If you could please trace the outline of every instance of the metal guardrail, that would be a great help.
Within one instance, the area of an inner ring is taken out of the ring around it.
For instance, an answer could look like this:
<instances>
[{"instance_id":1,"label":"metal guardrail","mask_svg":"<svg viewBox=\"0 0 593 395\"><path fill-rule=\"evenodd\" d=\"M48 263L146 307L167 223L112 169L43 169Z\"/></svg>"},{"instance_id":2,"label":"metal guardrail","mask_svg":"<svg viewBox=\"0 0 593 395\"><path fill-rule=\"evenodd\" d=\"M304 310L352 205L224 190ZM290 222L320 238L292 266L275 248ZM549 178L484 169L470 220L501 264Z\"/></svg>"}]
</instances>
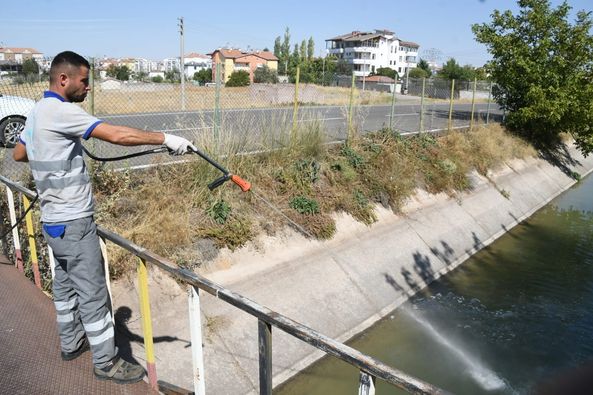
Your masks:
<instances>
[{"instance_id":1,"label":"metal guardrail","mask_svg":"<svg viewBox=\"0 0 593 395\"><path fill-rule=\"evenodd\" d=\"M157 380L154 355L146 263L151 263L175 278L191 286L190 301L190 316L192 355L194 371L194 392L199 395L205 394L200 314L200 290L234 306L258 319L259 365L259 386L260 394L272 394L272 326L324 352L340 359L360 369L359 394L374 395L374 384L376 377L413 394L448 394L448 392L389 366L377 360L270 309L188 270L177 267L173 262L137 245L117 234L98 226L98 233L102 240L107 240L125 249L139 258L138 269L140 308L149 382L153 389L158 390L161 383ZM25 207L35 195L32 191L0 175L0 181L6 185L12 227L16 222L12 189L21 193ZM31 211L26 216L28 237L31 251L32 265L37 286L41 288L36 260L35 243ZM23 265L18 232L16 227L12 232L15 251L15 261L18 268L23 272ZM163 384L160 390L170 394L172 386L167 387ZM106 250L102 244L104 259L107 265ZM53 256L49 249L49 261L52 266Z\"/></svg>"}]
</instances>

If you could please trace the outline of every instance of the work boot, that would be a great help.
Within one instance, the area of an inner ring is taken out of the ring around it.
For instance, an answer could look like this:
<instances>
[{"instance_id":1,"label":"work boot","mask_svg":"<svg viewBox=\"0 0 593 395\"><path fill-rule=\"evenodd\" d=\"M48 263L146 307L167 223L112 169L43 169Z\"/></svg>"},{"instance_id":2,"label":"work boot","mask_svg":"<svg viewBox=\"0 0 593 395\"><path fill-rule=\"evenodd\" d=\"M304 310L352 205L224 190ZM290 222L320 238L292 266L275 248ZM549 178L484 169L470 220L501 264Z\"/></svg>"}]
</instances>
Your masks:
<instances>
[{"instance_id":1,"label":"work boot","mask_svg":"<svg viewBox=\"0 0 593 395\"><path fill-rule=\"evenodd\" d=\"M88 341L86 337L85 337L83 341L83 342L78 349L72 352L69 352L61 351L61 356L62 360L66 361L70 361L75 359L82 354L88 350L89 350L90 346Z\"/></svg>"},{"instance_id":2,"label":"work boot","mask_svg":"<svg viewBox=\"0 0 593 395\"><path fill-rule=\"evenodd\" d=\"M138 382L144 377L145 373L144 369L140 365L128 362L117 356L109 362L108 365L103 368L94 367L94 373L97 379L102 380L112 380L119 384L125 384Z\"/></svg>"}]
</instances>

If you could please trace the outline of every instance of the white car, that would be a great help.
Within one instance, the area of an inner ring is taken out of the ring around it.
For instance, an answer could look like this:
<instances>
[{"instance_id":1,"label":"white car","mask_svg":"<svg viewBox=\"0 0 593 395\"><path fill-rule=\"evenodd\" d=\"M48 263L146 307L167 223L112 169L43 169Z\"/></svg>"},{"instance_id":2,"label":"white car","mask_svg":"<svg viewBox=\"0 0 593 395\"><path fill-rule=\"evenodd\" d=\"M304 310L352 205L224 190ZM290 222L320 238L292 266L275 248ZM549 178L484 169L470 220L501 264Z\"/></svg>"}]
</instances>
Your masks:
<instances>
[{"instance_id":1,"label":"white car","mask_svg":"<svg viewBox=\"0 0 593 395\"><path fill-rule=\"evenodd\" d=\"M15 146L18 141L21 132L23 131L27 115L31 110L36 102L30 99L16 96L6 96L0 93L0 143L6 147L10 148Z\"/></svg>"}]
</instances>

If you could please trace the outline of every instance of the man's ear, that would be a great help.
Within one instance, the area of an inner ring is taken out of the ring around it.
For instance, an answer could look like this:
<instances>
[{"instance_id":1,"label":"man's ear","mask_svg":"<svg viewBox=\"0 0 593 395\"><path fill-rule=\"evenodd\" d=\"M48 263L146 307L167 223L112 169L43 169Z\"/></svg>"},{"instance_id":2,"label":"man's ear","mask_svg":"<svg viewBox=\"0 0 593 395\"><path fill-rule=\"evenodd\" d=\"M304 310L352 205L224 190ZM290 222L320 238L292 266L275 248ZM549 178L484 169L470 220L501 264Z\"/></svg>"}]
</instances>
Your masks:
<instances>
[{"instance_id":1,"label":"man's ear","mask_svg":"<svg viewBox=\"0 0 593 395\"><path fill-rule=\"evenodd\" d=\"M60 73L59 78L60 84L62 87L66 86L68 79L68 75L65 73Z\"/></svg>"}]
</instances>

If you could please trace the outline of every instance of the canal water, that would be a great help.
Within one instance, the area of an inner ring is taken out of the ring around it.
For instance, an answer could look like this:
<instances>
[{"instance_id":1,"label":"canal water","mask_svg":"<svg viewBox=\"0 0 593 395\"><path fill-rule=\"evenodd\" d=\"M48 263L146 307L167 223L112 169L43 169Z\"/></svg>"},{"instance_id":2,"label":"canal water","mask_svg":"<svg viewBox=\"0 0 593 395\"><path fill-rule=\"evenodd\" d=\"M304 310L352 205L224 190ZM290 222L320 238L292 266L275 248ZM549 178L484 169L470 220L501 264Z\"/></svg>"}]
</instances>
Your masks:
<instances>
[{"instance_id":1,"label":"canal water","mask_svg":"<svg viewBox=\"0 0 593 395\"><path fill-rule=\"evenodd\" d=\"M529 394L551 386L593 362L593 177L587 177L445 277L440 279L349 344L355 348L409 374L457 394ZM276 393L283 395L329 395L358 394L358 370L334 358L325 358L281 387ZM377 395L406 393L377 379ZM589 382L589 393L593 394L593 385Z\"/></svg>"}]
</instances>

